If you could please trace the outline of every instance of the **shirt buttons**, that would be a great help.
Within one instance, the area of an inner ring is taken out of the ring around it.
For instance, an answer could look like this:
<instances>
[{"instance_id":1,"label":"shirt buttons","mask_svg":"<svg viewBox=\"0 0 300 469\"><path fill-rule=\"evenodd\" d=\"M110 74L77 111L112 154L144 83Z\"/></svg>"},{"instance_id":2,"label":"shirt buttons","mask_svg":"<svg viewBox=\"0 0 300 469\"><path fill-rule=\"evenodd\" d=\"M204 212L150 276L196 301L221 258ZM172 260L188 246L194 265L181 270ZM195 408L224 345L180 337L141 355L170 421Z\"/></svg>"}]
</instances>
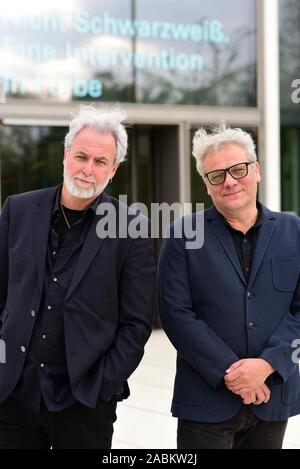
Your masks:
<instances>
[{"instance_id":1,"label":"shirt buttons","mask_svg":"<svg viewBox=\"0 0 300 469\"><path fill-rule=\"evenodd\" d=\"M44 366L44 363L41 363L40 366L42 368L44 368L45 364Z\"/></svg>"},{"instance_id":2,"label":"shirt buttons","mask_svg":"<svg viewBox=\"0 0 300 469\"><path fill-rule=\"evenodd\" d=\"M36 316L36 311L35 310L31 310L31 316L34 317Z\"/></svg>"},{"instance_id":3,"label":"shirt buttons","mask_svg":"<svg viewBox=\"0 0 300 469\"><path fill-rule=\"evenodd\" d=\"M248 239L244 238L243 241L244 244L247 244L248 243Z\"/></svg>"},{"instance_id":4,"label":"shirt buttons","mask_svg":"<svg viewBox=\"0 0 300 469\"><path fill-rule=\"evenodd\" d=\"M23 353L26 351L26 347L25 346L21 346L20 348Z\"/></svg>"}]
</instances>

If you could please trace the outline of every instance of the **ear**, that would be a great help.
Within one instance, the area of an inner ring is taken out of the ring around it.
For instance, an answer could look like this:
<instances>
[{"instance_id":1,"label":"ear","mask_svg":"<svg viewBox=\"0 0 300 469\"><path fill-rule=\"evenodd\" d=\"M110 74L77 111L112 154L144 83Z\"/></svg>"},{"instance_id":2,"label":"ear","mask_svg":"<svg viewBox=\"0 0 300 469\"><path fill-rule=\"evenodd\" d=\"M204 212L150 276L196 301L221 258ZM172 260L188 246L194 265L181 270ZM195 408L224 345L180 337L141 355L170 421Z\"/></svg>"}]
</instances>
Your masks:
<instances>
[{"instance_id":1,"label":"ear","mask_svg":"<svg viewBox=\"0 0 300 469\"><path fill-rule=\"evenodd\" d=\"M206 187L207 193L210 197L211 196L209 182L208 184L206 178L202 177L204 183Z\"/></svg>"},{"instance_id":2,"label":"ear","mask_svg":"<svg viewBox=\"0 0 300 469\"><path fill-rule=\"evenodd\" d=\"M120 164L121 163L117 163L115 164L114 165L112 169L111 176L111 178L113 178Z\"/></svg>"},{"instance_id":3,"label":"ear","mask_svg":"<svg viewBox=\"0 0 300 469\"><path fill-rule=\"evenodd\" d=\"M259 183L261 181L260 166L258 162L255 162L255 164L254 171L255 169L257 183Z\"/></svg>"},{"instance_id":4,"label":"ear","mask_svg":"<svg viewBox=\"0 0 300 469\"><path fill-rule=\"evenodd\" d=\"M69 152L69 151L65 149L64 152L63 164L65 164L65 162L68 156Z\"/></svg>"}]
</instances>

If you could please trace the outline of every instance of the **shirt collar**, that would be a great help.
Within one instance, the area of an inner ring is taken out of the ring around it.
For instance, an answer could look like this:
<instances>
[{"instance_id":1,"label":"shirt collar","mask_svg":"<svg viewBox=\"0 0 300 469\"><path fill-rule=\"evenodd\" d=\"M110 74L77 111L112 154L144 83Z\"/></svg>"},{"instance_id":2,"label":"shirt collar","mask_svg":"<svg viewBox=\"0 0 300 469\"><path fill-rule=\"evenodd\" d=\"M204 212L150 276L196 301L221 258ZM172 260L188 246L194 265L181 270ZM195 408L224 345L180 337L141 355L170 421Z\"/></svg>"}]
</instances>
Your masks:
<instances>
[{"instance_id":1,"label":"shirt collar","mask_svg":"<svg viewBox=\"0 0 300 469\"><path fill-rule=\"evenodd\" d=\"M52 215L55 215L60 212L60 200L62 187L63 185L61 184L57 189L55 196L53 208ZM102 197L102 192L93 202L91 206L86 210L86 212L91 211L93 211L93 214L96 214L96 211L97 207L101 201Z\"/></svg>"},{"instance_id":2,"label":"shirt collar","mask_svg":"<svg viewBox=\"0 0 300 469\"><path fill-rule=\"evenodd\" d=\"M257 201L257 207L258 213L256 221L249 229L248 232L251 230L253 230L259 228L267 219L267 218L262 209L262 207L261 203ZM221 215L227 227L231 230L239 232L239 230L237 230L231 226L223 216L224 215Z\"/></svg>"},{"instance_id":3,"label":"shirt collar","mask_svg":"<svg viewBox=\"0 0 300 469\"><path fill-rule=\"evenodd\" d=\"M261 203L257 201L257 208L258 212L257 219L255 223L251 228L256 228L261 226L266 219L266 217L264 213L263 212Z\"/></svg>"}]
</instances>

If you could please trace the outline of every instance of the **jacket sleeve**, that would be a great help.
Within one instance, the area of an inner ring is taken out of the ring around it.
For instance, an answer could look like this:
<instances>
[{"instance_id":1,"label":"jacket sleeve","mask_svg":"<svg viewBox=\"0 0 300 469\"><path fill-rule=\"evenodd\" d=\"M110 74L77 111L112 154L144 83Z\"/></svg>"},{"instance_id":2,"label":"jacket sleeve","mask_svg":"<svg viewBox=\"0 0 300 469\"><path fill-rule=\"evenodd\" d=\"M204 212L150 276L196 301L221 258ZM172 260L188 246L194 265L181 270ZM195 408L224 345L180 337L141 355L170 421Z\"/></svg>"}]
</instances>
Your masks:
<instances>
[{"instance_id":1,"label":"jacket sleeve","mask_svg":"<svg viewBox=\"0 0 300 469\"><path fill-rule=\"evenodd\" d=\"M158 286L159 307L162 325L170 340L180 356L185 360L215 389L222 383L227 368L234 362L240 360L236 354L209 326L206 322L199 317L193 309L192 297L189 282L190 271L188 271L185 247L185 239L173 238L173 228L171 228L170 237L164 241L159 263ZM199 272L203 269L202 275L205 275L205 266L199 265Z\"/></svg>"},{"instance_id":2,"label":"jacket sleeve","mask_svg":"<svg viewBox=\"0 0 300 469\"><path fill-rule=\"evenodd\" d=\"M295 350L292 345L294 339L299 340L300 336L300 279L299 279L291 307L277 327L269 339L260 356L262 358L269 362L276 371L275 376L279 376L285 382L287 381L293 372L299 365L296 359L293 359Z\"/></svg>"},{"instance_id":3,"label":"jacket sleeve","mask_svg":"<svg viewBox=\"0 0 300 469\"><path fill-rule=\"evenodd\" d=\"M8 243L9 221L9 198L7 198L5 203L2 209L0 217L0 313L2 312L6 303L8 280L9 269L8 266Z\"/></svg>"},{"instance_id":4,"label":"jacket sleeve","mask_svg":"<svg viewBox=\"0 0 300 469\"><path fill-rule=\"evenodd\" d=\"M123 385L136 368L143 357L144 347L152 331L152 324L154 309L156 268L152 240L140 238L132 241L131 247L126 257L119 281L119 321L117 333L115 340L106 353L105 362L100 397L105 400L111 398L111 390L114 389L116 394L121 393Z\"/></svg>"}]
</instances>

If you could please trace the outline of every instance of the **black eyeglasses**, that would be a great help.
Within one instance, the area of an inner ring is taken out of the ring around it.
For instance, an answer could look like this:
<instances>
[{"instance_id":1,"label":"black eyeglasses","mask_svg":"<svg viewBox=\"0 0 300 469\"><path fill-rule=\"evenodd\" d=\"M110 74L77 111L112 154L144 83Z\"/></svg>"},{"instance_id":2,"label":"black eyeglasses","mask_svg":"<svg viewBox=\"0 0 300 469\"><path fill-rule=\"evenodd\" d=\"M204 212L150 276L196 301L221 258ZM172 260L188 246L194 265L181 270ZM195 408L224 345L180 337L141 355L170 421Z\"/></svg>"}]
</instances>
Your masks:
<instances>
[{"instance_id":1,"label":"black eyeglasses","mask_svg":"<svg viewBox=\"0 0 300 469\"><path fill-rule=\"evenodd\" d=\"M231 176L232 178L236 179L240 179L246 177L248 174L248 167L251 163L252 164L256 162L243 162L245 163L240 163L236 164L224 169L214 170L209 172L205 174L205 176L212 185L218 185L224 183L224 182L226 178L226 173L228 172Z\"/></svg>"}]
</instances>

